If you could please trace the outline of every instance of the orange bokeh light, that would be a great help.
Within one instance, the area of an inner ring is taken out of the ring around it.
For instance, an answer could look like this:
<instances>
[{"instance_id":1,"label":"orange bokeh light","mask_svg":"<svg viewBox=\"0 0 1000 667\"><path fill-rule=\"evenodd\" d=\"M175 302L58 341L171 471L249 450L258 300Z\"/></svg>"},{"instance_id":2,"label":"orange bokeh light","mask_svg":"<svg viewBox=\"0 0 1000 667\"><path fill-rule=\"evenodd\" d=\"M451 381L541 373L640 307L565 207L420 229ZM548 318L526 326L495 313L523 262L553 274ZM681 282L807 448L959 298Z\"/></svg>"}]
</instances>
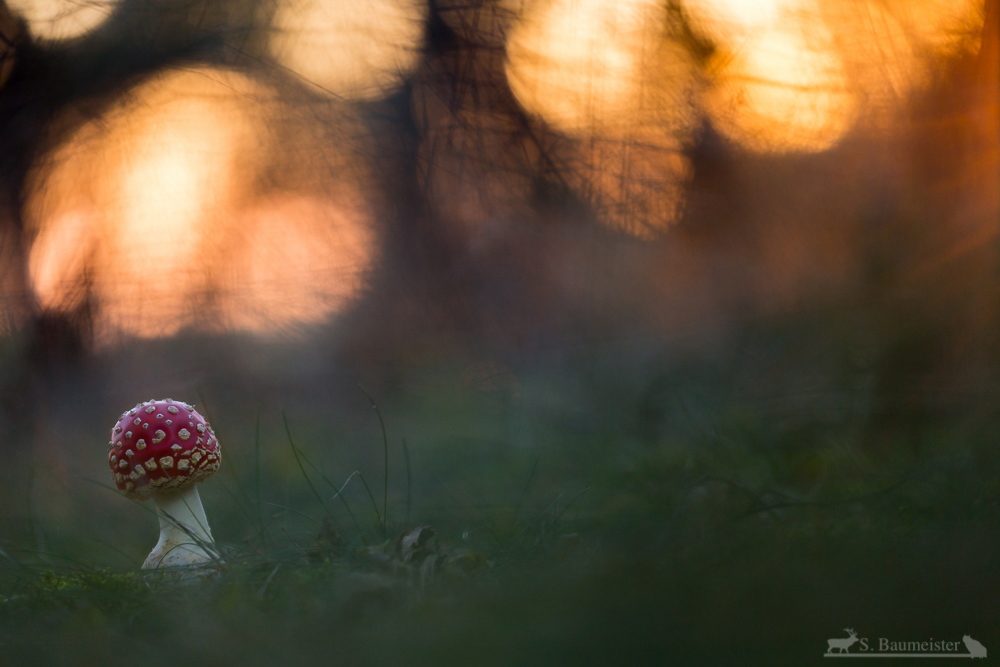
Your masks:
<instances>
[{"instance_id":1,"label":"orange bokeh light","mask_svg":"<svg viewBox=\"0 0 1000 667\"><path fill-rule=\"evenodd\" d=\"M98 339L121 332L144 337L170 335L184 328L206 330L241 329L262 332L272 326L283 330L327 317L358 285L353 276L342 281L329 266L362 270L370 260L371 239L365 221L353 205L339 211L332 201L316 203L304 194L295 205L273 205L255 188L258 177L275 158L262 138L269 111L277 102L273 92L241 74L210 68L167 72L137 87L100 120L87 122L40 163L29 180L26 214L32 237L28 274L41 307L68 312L90 294L97 309ZM272 295L263 301L253 296L269 282ZM306 247L323 262L306 262L301 255ZM350 233L330 236L329 227ZM319 297L301 298L305 292Z\"/></svg>"},{"instance_id":2,"label":"orange bokeh light","mask_svg":"<svg viewBox=\"0 0 1000 667\"><path fill-rule=\"evenodd\" d=\"M860 118L867 118L884 131L910 94L925 87L940 66L933 59L978 50L984 17L984 0L847 0L826 3L815 0L688 0L684 6L692 27L716 46L716 52L708 66L712 84L705 97L705 106L716 128L741 146L761 152L822 151L836 144Z\"/></svg>"},{"instance_id":3,"label":"orange bokeh light","mask_svg":"<svg viewBox=\"0 0 1000 667\"><path fill-rule=\"evenodd\" d=\"M514 94L525 109L545 120L550 126L572 135L627 134L637 125L651 122L668 131L689 132L698 119L690 100L696 83L693 65L685 49L671 38L668 16L663 4L657 0L538 0L522 17L507 43L507 77Z\"/></svg>"},{"instance_id":4,"label":"orange bokeh light","mask_svg":"<svg viewBox=\"0 0 1000 667\"><path fill-rule=\"evenodd\" d=\"M246 330L261 335L281 334L300 326L320 323L341 308L363 288L374 242L373 234L367 225L359 224L362 214L321 199L296 195L282 195L254 202L238 213L240 232L231 250L231 262L217 264L213 275L222 329Z\"/></svg>"},{"instance_id":5,"label":"orange bokeh light","mask_svg":"<svg viewBox=\"0 0 1000 667\"><path fill-rule=\"evenodd\" d=\"M339 0L281 0L271 22L271 34L268 45L271 54L277 61L306 81L334 95L351 99L376 99L398 87L417 64L424 37L427 9L426 4L415 0L356 0L350 3Z\"/></svg>"},{"instance_id":6,"label":"orange bokeh light","mask_svg":"<svg viewBox=\"0 0 1000 667\"><path fill-rule=\"evenodd\" d=\"M7 3L14 12L24 18L32 35L43 40L66 40L81 36L95 29L106 22L121 0L90 0L83 2L76 0L7 0Z\"/></svg>"},{"instance_id":7,"label":"orange bokeh light","mask_svg":"<svg viewBox=\"0 0 1000 667\"><path fill-rule=\"evenodd\" d=\"M893 13L908 32L914 36L918 43L936 55L954 55L965 52L977 53L981 45L985 16L985 0L884 0L887 10Z\"/></svg>"},{"instance_id":8,"label":"orange bokeh light","mask_svg":"<svg viewBox=\"0 0 1000 667\"><path fill-rule=\"evenodd\" d=\"M691 169L682 151L691 144L701 117L695 102L700 83L692 56L679 39L679 25L661 0L537 0L524 11L507 44L506 80L521 106L567 137L556 150L563 181L579 196L593 205L606 224L634 236L647 237L662 231L677 218Z\"/></svg>"},{"instance_id":9,"label":"orange bokeh light","mask_svg":"<svg viewBox=\"0 0 1000 667\"><path fill-rule=\"evenodd\" d=\"M704 97L706 108L715 126L721 133L745 147L761 152L822 151L833 145L850 129L856 109L856 100L849 89L843 64L830 49L811 49L804 36L788 31L773 30L756 34L742 43L739 51L732 53L718 52L709 67L715 84Z\"/></svg>"}]
</instances>

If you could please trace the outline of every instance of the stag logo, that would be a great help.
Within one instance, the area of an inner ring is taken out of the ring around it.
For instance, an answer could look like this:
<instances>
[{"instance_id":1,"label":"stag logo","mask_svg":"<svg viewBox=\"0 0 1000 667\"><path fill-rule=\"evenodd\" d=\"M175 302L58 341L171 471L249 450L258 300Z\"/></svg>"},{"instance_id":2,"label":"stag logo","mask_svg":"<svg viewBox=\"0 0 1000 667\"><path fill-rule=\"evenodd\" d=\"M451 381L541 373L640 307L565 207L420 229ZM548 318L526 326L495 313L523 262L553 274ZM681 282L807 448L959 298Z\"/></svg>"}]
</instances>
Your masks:
<instances>
[{"instance_id":1,"label":"stag logo","mask_svg":"<svg viewBox=\"0 0 1000 667\"><path fill-rule=\"evenodd\" d=\"M845 653L849 652L849 648L855 643L859 641L854 629L848 628L843 629L848 633L849 637L845 638L834 638L828 640L828 645L827 654L833 653L836 648L838 653Z\"/></svg>"}]
</instances>

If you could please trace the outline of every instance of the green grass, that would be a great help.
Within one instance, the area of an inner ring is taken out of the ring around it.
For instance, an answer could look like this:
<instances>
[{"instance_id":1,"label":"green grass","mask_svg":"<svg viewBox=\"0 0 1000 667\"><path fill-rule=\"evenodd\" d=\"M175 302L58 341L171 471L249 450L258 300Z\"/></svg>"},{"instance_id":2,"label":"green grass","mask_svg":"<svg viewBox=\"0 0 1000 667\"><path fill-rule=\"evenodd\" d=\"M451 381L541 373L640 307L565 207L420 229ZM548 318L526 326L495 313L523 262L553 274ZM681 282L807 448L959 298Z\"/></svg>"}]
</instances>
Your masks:
<instances>
[{"instance_id":1,"label":"green grass","mask_svg":"<svg viewBox=\"0 0 1000 667\"><path fill-rule=\"evenodd\" d=\"M191 582L137 569L155 539L155 516L105 487L99 473L64 474L16 460L6 473L35 469L33 480L7 484L0 558L0 664L94 665L139 660L148 665L187 664L810 664L821 660L828 639L853 626L862 636L916 639L971 636L999 648L1000 454L989 400L925 422L916 437L859 405L861 391L834 383L829 391L784 397L705 370L671 369L668 382L609 384L591 413L574 407L579 377L525 373L518 389L456 392L450 379L409 384L378 403L376 416L350 407L313 410L302 404L284 414L232 407L205 395L227 456L221 474L202 485L202 496L226 565L214 575ZM403 535L414 537L415 548L402 548Z\"/></svg>"}]
</instances>

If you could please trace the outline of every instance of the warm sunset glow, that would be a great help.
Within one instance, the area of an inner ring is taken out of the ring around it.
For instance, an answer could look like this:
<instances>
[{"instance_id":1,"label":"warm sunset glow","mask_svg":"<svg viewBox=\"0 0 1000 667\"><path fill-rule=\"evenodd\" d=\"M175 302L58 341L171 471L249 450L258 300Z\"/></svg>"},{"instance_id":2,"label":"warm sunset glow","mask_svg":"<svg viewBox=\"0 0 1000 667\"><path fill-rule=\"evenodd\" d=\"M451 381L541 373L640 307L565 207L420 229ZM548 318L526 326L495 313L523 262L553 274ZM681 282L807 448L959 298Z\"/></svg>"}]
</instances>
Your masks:
<instances>
[{"instance_id":1,"label":"warm sunset glow","mask_svg":"<svg viewBox=\"0 0 1000 667\"><path fill-rule=\"evenodd\" d=\"M66 214L53 220L40 230L33 244L29 258L29 272L36 297L43 310L69 311L82 304L86 296L87 267L92 258L97 236L97 221L80 214Z\"/></svg>"},{"instance_id":2,"label":"warm sunset glow","mask_svg":"<svg viewBox=\"0 0 1000 667\"><path fill-rule=\"evenodd\" d=\"M120 0L7 0L7 3L14 12L24 18L31 33L38 38L45 40L62 40L74 38L89 32L104 23L114 11Z\"/></svg>"},{"instance_id":3,"label":"warm sunset glow","mask_svg":"<svg viewBox=\"0 0 1000 667\"><path fill-rule=\"evenodd\" d=\"M848 83L859 104L859 118L881 130L891 129L900 110L910 94L925 85L929 79L929 64L920 57L917 42L884 3L867 0L847 0L842 2L822 4L822 13L827 25L831 26L835 48L844 65Z\"/></svg>"},{"instance_id":4,"label":"warm sunset glow","mask_svg":"<svg viewBox=\"0 0 1000 667\"><path fill-rule=\"evenodd\" d=\"M242 234L233 240L232 260L216 276L220 312L225 328L250 331L260 334L278 333L292 327L320 323L359 292L365 279L364 272L370 264L374 240L371 230L360 219L360 214L318 199L285 196L255 203L239 214Z\"/></svg>"},{"instance_id":5,"label":"warm sunset glow","mask_svg":"<svg viewBox=\"0 0 1000 667\"><path fill-rule=\"evenodd\" d=\"M984 17L984 0L843 0L837 3L814 0L686 0L685 11L694 30L709 39L718 50L709 66L714 85L705 100L715 127L735 142L756 151L819 151L833 146L857 119L863 118L886 130L910 94L927 86L941 66L933 59L978 50Z\"/></svg>"},{"instance_id":6,"label":"warm sunset glow","mask_svg":"<svg viewBox=\"0 0 1000 667\"><path fill-rule=\"evenodd\" d=\"M769 31L748 40L740 51L731 54L719 53L709 67L716 86L705 96L705 103L713 123L721 133L740 144L757 151L822 151L833 145L849 130L855 114L855 101L849 90L842 62L828 49L811 49L802 37L786 31Z\"/></svg>"},{"instance_id":7,"label":"warm sunset glow","mask_svg":"<svg viewBox=\"0 0 1000 667\"><path fill-rule=\"evenodd\" d=\"M665 3L655 0L541 0L528 6L508 41L506 73L511 89L524 108L570 138L561 148L557 162L569 166L561 172L561 178L580 198L591 203L606 224L634 236L647 237L662 231L678 217L690 171L682 150L690 144L700 117L695 105L699 80L690 53L673 37L678 27L673 25Z\"/></svg>"},{"instance_id":8,"label":"warm sunset glow","mask_svg":"<svg viewBox=\"0 0 1000 667\"><path fill-rule=\"evenodd\" d=\"M797 28L803 19L815 14L817 7L814 0L685 0L683 4L686 15L695 31L716 43L731 49L744 39L769 30Z\"/></svg>"},{"instance_id":9,"label":"warm sunset glow","mask_svg":"<svg viewBox=\"0 0 1000 667\"><path fill-rule=\"evenodd\" d=\"M103 124L87 124L57 153L33 204L40 234L31 251L31 277L40 301L46 307L72 307L83 290L76 283L88 272L104 308L104 321L113 321L115 327L144 337L168 334L195 323L196 294L206 291L202 236L210 221L241 195L236 177L253 173L256 123L251 102L256 87L248 80L233 73L202 71L173 73L155 79L134 90L134 99L111 111Z\"/></svg>"},{"instance_id":10,"label":"warm sunset glow","mask_svg":"<svg viewBox=\"0 0 1000 667\"><path fill-rule=\"evenodd\" d=\"M127 257L141 249L141 261L115 262L104 270L114 281L122 301L120 310L133 316L123 326L145 336L171 333L187 323L183 317L161 318L155 314L163 309L179 314L192 309L191 291L204 290L203 235L211 230L212 219L222 214L241 193L239 179L253 174L258 119L252 116L252 84L233 75L218 78L201 74L179 74L164 86L145 89L143 104L128 110L118 130L122 148L121 160L114 172L104 176L107 191L109 240L112 257ZM165 273L191 286L190 290L180 290L161 278Z\"/></svg>"},{"instance_id":11,"label":"warm sunset glow","mask_svg":"<svg viewBox=\"0 0 1000 667\"><path fill-rule=\"evenodd\" d=\"M272 21L272 35L268 45L272 55L283 65L307 81L334 95L355 99L372 99L380 97L397 87L416 65L424 36L427 10L426 4L417 0L356 0L352 3L341 0L281 0Z\"/></svg>"},{"instance_id":12,"label":"warm sunset glow","mask_svg":"<svg viewBox=\"0 0 1000 667\"><path fill-rule=\"evenodd\" d=\"M579 197L591 203L606 225L637 238L652 238L666 230L679 216L682 211L691 174L690 159L684 154L682 145L669 135L652 131L634 135L628 141L593 138L575 143L568 149L567 161L574 166L561 175Z\"/></svg>"},{"instance_id":13,"label":"warm sunset glow","mask_svg":"<svg viewBox=\"0 0 1000 667\"><path fill-rule=\"evenodd\" d=\"M349 214L326 201L263 206L253 188L267 162L268 147L262 143L267 109L276 103L272 92L241 75L218 69L167 73L144 84L100 120L87 123L38 166L28 186L27 220L34 236L28 270L38 301L44 308L63 311L78 307L88 292L96 297L98 333L111 335L118 331L145 337L168 335L186 327L205 330L287 328L327 317L358 286L356 275L342 276L368 266L370 241L360 214ZM246 280L248 290L241 296L232 290ZM323 260L303 257L305 248ZM266 299L254 297L267 289Z\"/></svg>"},{"instance_id":14,"label":"warm sunset glow","mask_svg":"<svg viewBox=\"0 0 1000 667\"><path fill-rule=\"evenodd\" d=\"M938 55L954 55L964 52L977 53L980 47L985 17L985 0L892 0L887 3L902 25L926 48Z\"/></svg>"},{"instance_id":15,"label":"warm sunset glow","mask_svg":"<svg viewBox=\"0 0 1000 667\"><path fill-rule=\"evenodd\" d=\"M818 4L808 0L689 0L684 6L694 29L711 40L718 49L707 66L712 85L704 97L705 107L716 129L728 138L749 149L762 152L817 152L831 147L849 130L855 118L856 100L851 90L844 63L837 52L833 34L822 21Z\"/></svg>"},{"instance_id":16,"label":"warm sunset glow","mask_svg":"<svg viewBox=\"0 0 1000 667\"><path fill-rule=\"evenodd\" d=\"M529 8L509 38L507 74L511 88L523 106L555 128L571 134L624 134L637 124L653 122L669 130L688 131L696 119L690 100L694 82L693 67L686 51L669 38L668 16L664 4L658 0L540 0Z\"/></svg>"},{"instance_id":17,"label":"warm sunset glow","mask_svg":"<svg viewBox=\"0 0 1000 667\"><path fill-rule=\"evenodd\" d=\"M882 128L890 127L895 115L912 93L925 89L944 69L941 62L946 57L978 51L983 27L984 1L980 0L941 1L936 0L844 0L837 3L822 3L822 16L833 32L836 46L847 69L850 84L864 107L864 114Z\"/></svg>"}]
</instances>

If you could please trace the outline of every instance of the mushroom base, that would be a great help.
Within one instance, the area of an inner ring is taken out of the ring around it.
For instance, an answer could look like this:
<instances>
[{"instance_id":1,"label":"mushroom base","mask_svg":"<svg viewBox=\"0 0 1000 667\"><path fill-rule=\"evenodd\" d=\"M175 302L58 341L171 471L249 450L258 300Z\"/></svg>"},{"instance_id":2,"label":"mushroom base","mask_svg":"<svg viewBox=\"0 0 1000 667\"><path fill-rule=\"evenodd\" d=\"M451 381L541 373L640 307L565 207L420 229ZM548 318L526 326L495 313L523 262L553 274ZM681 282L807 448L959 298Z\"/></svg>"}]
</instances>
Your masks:
<instances>
[{"instance_id":1,"label":"mushroom base","mask_svg":"<svg viewBox=\"0 0 1000 667\"><path fill-rule=\"evenodd\" d=\"M160 523L160 534L158 542L141 567L147 569L203 566L221 561L210 530L196 486L192 484L181 490L162 491L153 497Z\"/></svg>"}]
</instances>

